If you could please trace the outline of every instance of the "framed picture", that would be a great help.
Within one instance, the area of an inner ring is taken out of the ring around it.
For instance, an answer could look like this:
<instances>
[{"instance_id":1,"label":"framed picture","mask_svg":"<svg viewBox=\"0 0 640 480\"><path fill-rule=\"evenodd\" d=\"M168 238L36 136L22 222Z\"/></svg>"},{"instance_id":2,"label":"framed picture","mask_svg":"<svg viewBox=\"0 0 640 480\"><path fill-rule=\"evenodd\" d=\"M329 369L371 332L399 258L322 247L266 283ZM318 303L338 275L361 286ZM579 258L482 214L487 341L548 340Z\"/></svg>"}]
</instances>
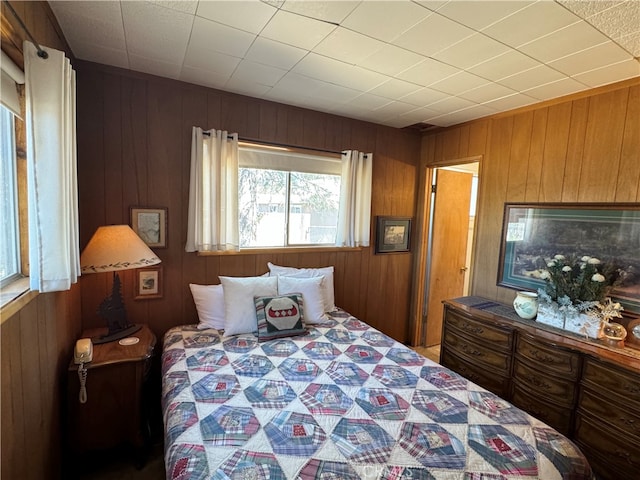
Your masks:
<instances>
[{"instance_id":1,"label":"framed picture","mask_svg":"<svg viewBox=\"0 0 640 480\"><path fill-rule=\"evenodd\" d=\"M389 253L410 252L411 225L411 218L405 217L377 216L376 236L375 253Z\"/></svg>"},{"instance_id":2,"label":"framed picture","mask_svg":"<svg viewBox=\"0 0 640 480\"><path fill-rule=\"evenodd\" d=\"M162 267L155 266L138 269L136 270L135 293L134 300L161 298L163 297L162 284Z\"/></svg>"},{"instance_id":3,"label":"framed picture","mask_svg":"<svg viewBox=\"0 0 640 480\"><path fill-rule=\"evenodd\" d=\"M611 290L610 296L621 303L628 312L640 313L640 204L586 204L505 204L497 284L509 288L534 291L545 286L544 280L539 278L539 273L555 255L595 257L610 268L618 278L619 284Z\"/></svg>"},{"instance_id":4,"label":"framed picture","mask_svg":"<svg viewBox=\"0 0 640 480\"><path fill-rule=\"evenodd\" d=\"M153 208L131 207L130 212L132 228L149 247L160 248L167 248L167 208Z\"/></svg>"}]
</instances>

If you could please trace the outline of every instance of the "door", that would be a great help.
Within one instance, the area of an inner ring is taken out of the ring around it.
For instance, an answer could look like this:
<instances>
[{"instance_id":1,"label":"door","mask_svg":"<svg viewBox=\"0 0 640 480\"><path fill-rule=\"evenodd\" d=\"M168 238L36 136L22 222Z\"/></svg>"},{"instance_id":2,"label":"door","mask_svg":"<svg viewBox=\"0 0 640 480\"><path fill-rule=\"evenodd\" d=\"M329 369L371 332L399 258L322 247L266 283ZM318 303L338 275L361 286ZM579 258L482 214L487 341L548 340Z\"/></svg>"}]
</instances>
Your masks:
<instances>
[{"instance_id":1,"label":"door","mask_svg":"<svg viewBox=\"0 0 640 480\"><path fill-rule=\"evenodd\" d=\"M426 304L427 308L425 321L426 327L425 346L437 345L441 342L443 307L442 300L464 296L465 274L468 268L467 259L467 249L470 220L470 208L473 174L437 168L433 216L432 243L429 268Z\"/></svg>"}]
</instances>

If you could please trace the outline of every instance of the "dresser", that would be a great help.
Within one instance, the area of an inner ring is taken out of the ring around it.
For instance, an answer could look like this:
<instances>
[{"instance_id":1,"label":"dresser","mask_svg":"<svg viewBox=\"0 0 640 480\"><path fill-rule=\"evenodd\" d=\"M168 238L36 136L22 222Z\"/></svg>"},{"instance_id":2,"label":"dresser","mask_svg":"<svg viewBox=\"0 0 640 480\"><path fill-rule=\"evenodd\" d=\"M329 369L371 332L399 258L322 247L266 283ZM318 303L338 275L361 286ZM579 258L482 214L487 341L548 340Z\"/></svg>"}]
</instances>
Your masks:
<instances>
[{"instance_id":1,"label":"dresser","mask_svg":"<svg viewBox=\"0 0 640 480\"><path fill-rule=\"evenodd\" d=\"M511 307L479 297L463 297L458 299L445 301L440 363L495 393L548 424L575 441L585 453L598 477L602 479L640 479L640 350L610 347L599 340L592 340L529 320L520 319Z\"/></svg>"}]
</instances>

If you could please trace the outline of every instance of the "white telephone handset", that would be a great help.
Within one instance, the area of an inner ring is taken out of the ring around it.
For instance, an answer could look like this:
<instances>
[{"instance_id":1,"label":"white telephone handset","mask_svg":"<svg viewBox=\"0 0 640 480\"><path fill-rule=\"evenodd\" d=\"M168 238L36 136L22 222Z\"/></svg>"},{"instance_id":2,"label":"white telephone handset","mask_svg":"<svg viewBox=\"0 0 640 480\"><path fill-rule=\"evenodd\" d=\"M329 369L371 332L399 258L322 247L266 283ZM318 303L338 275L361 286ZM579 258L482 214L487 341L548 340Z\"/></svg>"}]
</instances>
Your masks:
<instances>
[{"instance_id":1,"label":"white telephone handset","mask_svg":"<svg viewBox=\"0 0 640 480\"><path fill-rule=\"evenodd\" d=\"M84 338L77 341L74 350L74 363L79 364L78 373L80 385L79 398L80 403L86 403L87 399L86 386L87 369L83 365L92 361L93 353L93 344L89 338Z\"/></svg>"}]
</instances>

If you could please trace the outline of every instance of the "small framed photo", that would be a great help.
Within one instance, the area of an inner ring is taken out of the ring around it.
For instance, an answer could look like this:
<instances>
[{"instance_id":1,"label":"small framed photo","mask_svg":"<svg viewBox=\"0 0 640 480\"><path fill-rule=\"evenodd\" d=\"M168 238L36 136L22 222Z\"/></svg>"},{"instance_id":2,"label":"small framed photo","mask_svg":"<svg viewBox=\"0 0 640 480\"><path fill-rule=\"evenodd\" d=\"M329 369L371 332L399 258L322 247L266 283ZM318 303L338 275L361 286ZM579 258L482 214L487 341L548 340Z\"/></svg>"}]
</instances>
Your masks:
<instances>
[{"instance_id":1,"label":"small framed photo","mask_svg":"<svg viewBox=\"0 0 640 480\"><path fill-rule=\"evenodd\" d=\"M149 247L158 248L167 248L167 208L153 208L131 207L130 212L132 228Z\"/></svg>"},{"instance_id":2,"label":"small framed photo","mask_svg":"<svg viewBox=\"0 0 640 480\"><path fill-rule=\"evenodd\" d=\"M411 225L412 219L408 217L377 216L375 253L387 253L410 252Z\"/></svg>"},{"instance_id":3,"label":"small framed photo","mask_svg":"<svg viewBox=\"0 0 640 480\"><path fill-rule=\"evenodd\" d=\"M134 300L161 298L163 297L162 286L162 267L158 266L136 269L135 293Z\"/></svg>"}]
</instances>

